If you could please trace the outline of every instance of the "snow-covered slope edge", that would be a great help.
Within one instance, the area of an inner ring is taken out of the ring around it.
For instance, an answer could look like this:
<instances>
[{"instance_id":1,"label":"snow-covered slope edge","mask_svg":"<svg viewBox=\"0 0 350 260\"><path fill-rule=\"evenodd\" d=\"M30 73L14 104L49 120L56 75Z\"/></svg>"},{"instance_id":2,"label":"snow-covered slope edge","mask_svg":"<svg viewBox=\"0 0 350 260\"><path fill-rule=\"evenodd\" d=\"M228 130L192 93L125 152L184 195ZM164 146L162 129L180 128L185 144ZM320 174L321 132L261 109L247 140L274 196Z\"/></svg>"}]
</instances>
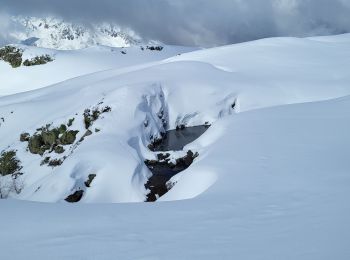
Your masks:
<instances>
[{"instance_id":1,"label":"snow-covered slope edge","mask_svg":"<svg viewBox=\"0 0 350 260\"><path fill-rule=\"evenodd\" d=\"M17 68L13 68L6 62L0 59L0 96L9 95L36 89L51 85L68 79L96 72L114 68L115 69L129 67L162 60L186 52L195 50L197 48L177 46L163 46L161 51L147 49L147 46L137 46L125 48L115 48L103 46L95 46L80 50L74 50L66 51L42 48L28 46L17 44L13 46L23 51L22 60L31 59L36 56L49 55L53 60L52 62L42 65L26 67L27 66L21 66Z\"/></svg>"}]
</instances>

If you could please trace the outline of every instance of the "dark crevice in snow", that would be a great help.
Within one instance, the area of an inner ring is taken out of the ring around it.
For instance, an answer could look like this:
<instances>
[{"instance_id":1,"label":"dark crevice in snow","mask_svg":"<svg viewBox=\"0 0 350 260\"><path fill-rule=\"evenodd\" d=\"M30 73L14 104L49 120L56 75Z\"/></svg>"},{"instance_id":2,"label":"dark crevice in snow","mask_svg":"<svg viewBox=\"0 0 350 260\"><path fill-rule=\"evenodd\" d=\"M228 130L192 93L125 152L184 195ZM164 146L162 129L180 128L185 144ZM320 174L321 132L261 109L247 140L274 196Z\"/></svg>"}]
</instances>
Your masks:
<instances>
[{"instance_id":1,"label":"dark crevice in snow","mask_svg":"<svg viewBox=\"0 0 350 260\"><path fill-rule=\"evenodd\" d=\"M155 201L171 189L174 186L168 183L173 176L186 169L191 165L193 161L199 154L190 150L188 150L185 156L177 158L173 160L171 158L170 153L157 153L157 160L145 160L146 165L152 173L152 175L145 184L145 188L149 190L146 201L149 202ZM158 139L153 143L148 147L153 151L181 151L188 144L192 142L202 135L211 125L201 125L199 126L187 127L183 126L173 130L168 130L163 134L161 139Z\"/></svg>"},{"instance_id":2,"label":"dark crevice in snow","mask_svg":"<svg viewBox=\"0 0 350 260\"><path fill-rule=\"evenodd\" d=\"M177 174L188 168L199 154L194 150L184 150L185 146L191 143L201 136L210 126L212 122L218 119L231 114L235 111L237 103L234 94L225 97L223 101L218 104L218 108L214 111L207 111L201 112L197 111L181 112L177 113L169 102L169 91L163 88L160 83L154 85L150 92L142 96L142 99L136 110L136 115L144 118L137 131L141 130L140 136L136 136L128 140L128 144L137 152L139 159L143 162L135 171L133 178L134 183L142 182L146 191L146 196L145 201L155 201L169 191L177 182L173 177ZM176 129L169 130L169 126Z\"/></svg>"}]
</instances>

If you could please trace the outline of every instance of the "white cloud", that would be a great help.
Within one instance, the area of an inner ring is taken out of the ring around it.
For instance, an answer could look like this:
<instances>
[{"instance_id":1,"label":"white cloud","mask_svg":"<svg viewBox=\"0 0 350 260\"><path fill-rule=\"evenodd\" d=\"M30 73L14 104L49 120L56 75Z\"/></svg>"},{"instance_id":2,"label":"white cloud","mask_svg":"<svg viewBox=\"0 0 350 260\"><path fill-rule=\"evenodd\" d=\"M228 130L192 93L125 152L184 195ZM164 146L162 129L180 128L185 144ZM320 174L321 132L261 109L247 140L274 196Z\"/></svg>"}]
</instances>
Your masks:
<instances>
[{"instance_id":1,"label":"white cloud","mask_svg":"<svg viewBox=\"0 0 350 260\"><path fill-rule=\"evenodd\" d=\"M116 0L59 0L2 0L2 9L12 14L33 15L55 14L69 20L81 22L88 24L97 21L111 21L132 29L145 38L159 40L169 44L202 45L219 45L274 36L301 36L350 32L350 0L216 0L134 0L130 1Z\"/></svg>"}]
</instances>

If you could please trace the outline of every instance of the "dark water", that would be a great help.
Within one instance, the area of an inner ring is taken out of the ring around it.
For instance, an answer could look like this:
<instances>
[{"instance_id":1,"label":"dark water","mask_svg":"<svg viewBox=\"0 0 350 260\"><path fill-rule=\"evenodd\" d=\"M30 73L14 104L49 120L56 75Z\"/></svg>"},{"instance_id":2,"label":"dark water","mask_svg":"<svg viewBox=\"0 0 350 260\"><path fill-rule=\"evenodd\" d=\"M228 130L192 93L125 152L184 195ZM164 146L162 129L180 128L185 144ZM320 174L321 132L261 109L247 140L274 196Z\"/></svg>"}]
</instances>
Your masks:
<instances>
[{"instance_id":1,"label":"dark water","mask_svg":"<svg viewBox=\"0 0 350 260\"><path fill-rule=\"evenodd\" d=\"M153 151L178 151L183 150L184 146L192 142L202 135L209 127L209 125L199 125L201 126L186 127L182 129L180 129L168 130L163 137L160 143L154 145Z\"/></svg>"},{"instance_id":2,"label":"dark water","mask_svg":"<svg viewBox=\"0 0 350 260\"><path fill-rule=\"evenodd\" d=\"M151 191L147 196L147 201L155 201L159 197L165 194L168 190L166 184L173 176L189 167L192 163L194 159L199 154L195 154L191 151L188 151L186 156L176 159L176 165L169 164L166 159L150 162L145 162L147 166L153 174L148 180L145 187ZM183 150L184 146L192 142L202 135L209 127L209 125L200 125L202 126L197 126L174 130L170 130L166 132L161 141L154 145L152 150L156 152L171 151L176 151ZM164 156L167 157L166 153L160 153Z\"/></svg>"}]
</instances>

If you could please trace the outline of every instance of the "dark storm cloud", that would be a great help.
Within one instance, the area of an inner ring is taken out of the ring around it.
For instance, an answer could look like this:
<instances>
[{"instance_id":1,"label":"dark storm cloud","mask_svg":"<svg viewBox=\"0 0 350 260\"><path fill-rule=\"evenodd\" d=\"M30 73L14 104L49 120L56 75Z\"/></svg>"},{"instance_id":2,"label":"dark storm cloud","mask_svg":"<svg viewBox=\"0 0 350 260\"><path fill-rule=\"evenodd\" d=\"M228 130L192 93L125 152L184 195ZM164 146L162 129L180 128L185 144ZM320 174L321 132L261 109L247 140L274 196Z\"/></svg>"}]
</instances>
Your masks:
<instances>
[{"instance_id":1,"label":"dark storm cloud","mask_svg":"<svg viewBox=\"0 0 350 260\"><path fill-rule=\"evenodd\" d=\"M159 40L165 43L172 44L199 45L207 46L225 44L273 36L299 36L329 34L350 32L350 0L345 0L0 0L1 10L6 13L13 14L44 16L50 14L62 17L68 20L87 24L100 21L110 21L132 29L145 38Z\"/></svg>"}]
</instances>

